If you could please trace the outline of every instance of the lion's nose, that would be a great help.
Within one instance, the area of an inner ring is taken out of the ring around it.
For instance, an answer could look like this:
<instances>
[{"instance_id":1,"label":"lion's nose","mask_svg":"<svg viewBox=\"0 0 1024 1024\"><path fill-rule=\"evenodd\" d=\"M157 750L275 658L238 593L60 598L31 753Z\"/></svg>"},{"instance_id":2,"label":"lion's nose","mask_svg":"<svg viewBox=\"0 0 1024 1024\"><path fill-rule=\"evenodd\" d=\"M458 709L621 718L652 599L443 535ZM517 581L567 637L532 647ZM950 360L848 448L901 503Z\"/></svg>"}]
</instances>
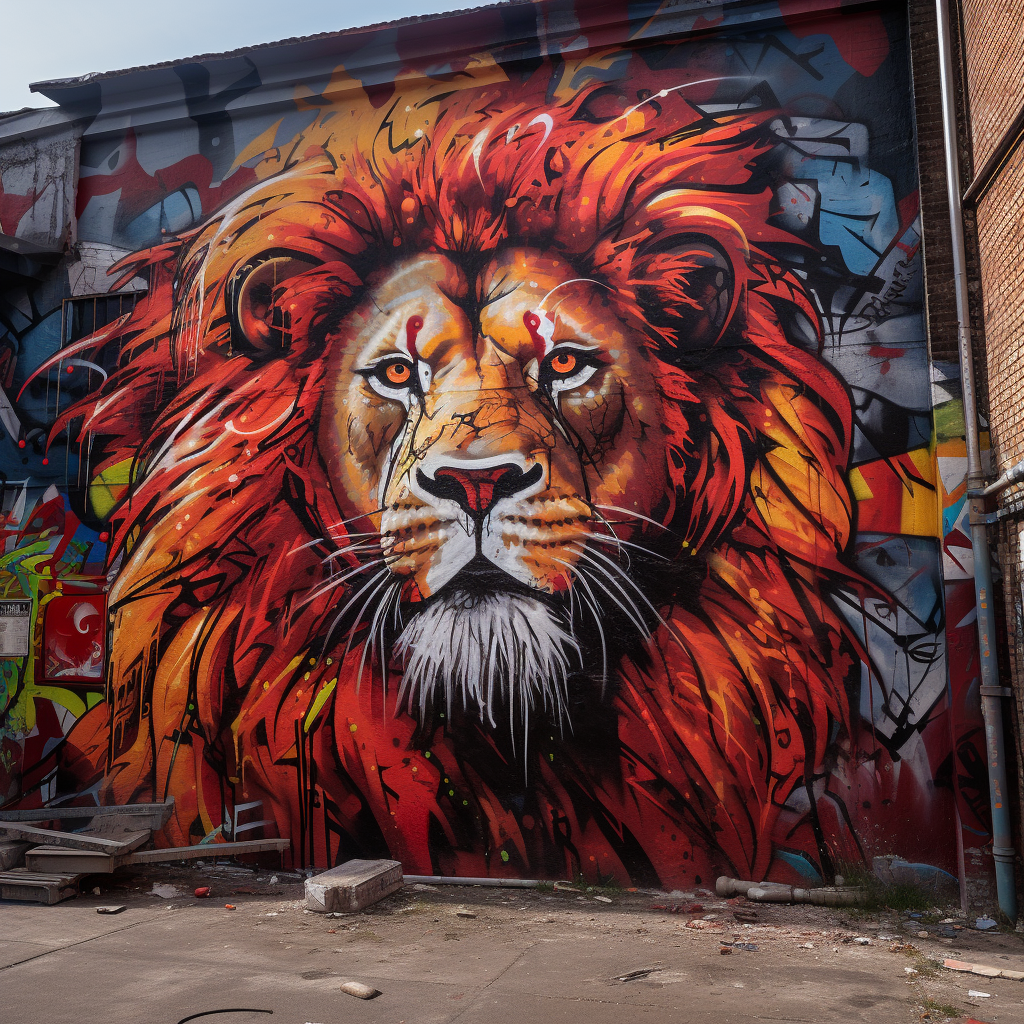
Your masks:
<instances>
[{"instance_id":1,"label":"lion's nose","mask_svg":"<svg viewBox=\"0 0 1024 1024\"><path fill-rule=\"evenodd\" d=\"M525 472L518 466L507 464L489 468L475 468L452 465L439 467L431 478L421 470L417 471L418 482L424 490L438 498L453 500L472 517L478 519L485 517L498 501L531 487L541 479L543 471L538 463Z\"/></svg>"}]
</instances>

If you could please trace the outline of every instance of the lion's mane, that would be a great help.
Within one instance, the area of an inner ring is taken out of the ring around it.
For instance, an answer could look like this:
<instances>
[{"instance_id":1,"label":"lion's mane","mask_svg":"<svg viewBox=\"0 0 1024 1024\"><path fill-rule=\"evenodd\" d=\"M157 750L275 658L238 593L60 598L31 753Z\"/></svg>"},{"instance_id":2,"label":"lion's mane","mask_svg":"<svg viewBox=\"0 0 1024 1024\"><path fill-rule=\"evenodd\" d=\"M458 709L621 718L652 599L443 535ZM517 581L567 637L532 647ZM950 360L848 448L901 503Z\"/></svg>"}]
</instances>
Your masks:
<instances>
[{"instance_id":1,"label":"lion's mane","mask_svg":"<svg viewBox=\"0 0 1024 1024\"><path fill-rule=\"evenodd\" d=\"M817 317L802 282L771 253L795 240L772 226L772 197L762 165L773 144L768 111L707 117L669 90L609 112L601 86L570 89L571 65L556 74L547 66L513 86L492 66L469 71L459 85L422 85L377 107L341 79L333 102L287 150L276 150L257 171L264 180L193 232L132 257L120 268L127 277L148 272L152 287L130 315L76 348L112 369L107 381L56 424L95 445L95 475L130 466L128 490L110 517L112 652L106 701L78 724L65 749L64 769L118 803L176 797L176 811L160 841L178 846L210 835L236 800L259 799L302 863L389 850L409 872L564 876L568 871L673 885L692 884L717 868L757 880L779 870L773 849L804 852L827 873L838 829L817 814L814 790L847 726L846 682L859 667L855 642L829 599L838 587L864 587L845 561L853 515L846 481L852 413L844 388L817 356ZM536 751L526 802L514 805L494 782L497 752L484 738L465 746L440 731L424 739L377 685L356 687L359 645L344 658L322 646L339 594L322 592L320 537L343 520L315 440L326 358L368 273L394 258L422 251L488 252L510 242L557 252L611 288L658 364L666 411L663 437L650 439L650 459L666 459L672 483L661 520L685 539L680 557L696 580L694 599L674 604L645 664L624 663L609 716L619 764L588 765L585 739ZM230 315L231 282L248 262L279 251L307 256L309 268L277 287L270 316L282 347L272 359L241 344ZM732 266L732 281L716 317L694 289L709 244Z\"/></svg>"}]
</instances>

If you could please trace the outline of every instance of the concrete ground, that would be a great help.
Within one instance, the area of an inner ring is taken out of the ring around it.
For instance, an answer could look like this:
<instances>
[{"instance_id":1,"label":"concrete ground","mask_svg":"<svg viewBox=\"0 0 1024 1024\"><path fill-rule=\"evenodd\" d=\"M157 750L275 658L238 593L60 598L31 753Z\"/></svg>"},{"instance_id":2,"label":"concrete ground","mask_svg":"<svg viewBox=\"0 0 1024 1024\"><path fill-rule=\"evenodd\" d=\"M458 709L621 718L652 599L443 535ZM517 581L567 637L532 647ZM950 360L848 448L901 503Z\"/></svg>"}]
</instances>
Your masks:
<instances>
[{"instance_id":1,"label":"concrete ground","mask_svg":"<svg viewBox=\"0 0 1024 1024\"><path fill-rule=\"evenodd\" d=\"M879 1024L942 1021L953 1015L988 1022L1024 1022L1024 982L955 973L939 966L945 956L1024 971L1024 943L1018 935L957 930L954 940L938 938L937 915L913 920L829 911L817 908L756 905L757 922L740 924L733 913L755 907L741 900L727 903L703 891L668 897L647 893L585 893L464 887L409 887L361 915L325 918L305 911L301 884L236 867L208 866L202 869L159 869L87 880L102 890L52 907L0 902L0 1020L5 1024L177 1024L198 1013L201 1024L376 1024L602 1022L865 1022ZM351 979L379 988L380 996L366 1002L339 991ZM181 894L166 899L151 893L152 885L173 885ZM758 947L721 954L722 943L738 941ZM98 905L125 905L117 916L100 915ZM213 898L195 899L193 889L210 884ZM867 946L849 940L869 937Z\"/></svg>"}]
</instances>

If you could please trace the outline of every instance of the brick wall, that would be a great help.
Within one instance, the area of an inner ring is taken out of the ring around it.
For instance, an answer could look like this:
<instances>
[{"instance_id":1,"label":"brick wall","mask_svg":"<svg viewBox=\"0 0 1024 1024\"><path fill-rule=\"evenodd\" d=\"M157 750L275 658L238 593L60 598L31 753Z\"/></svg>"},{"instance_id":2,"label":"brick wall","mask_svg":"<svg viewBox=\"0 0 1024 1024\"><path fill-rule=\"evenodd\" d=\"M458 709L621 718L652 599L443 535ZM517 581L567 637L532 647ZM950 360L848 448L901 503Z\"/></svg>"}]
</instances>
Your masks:
<instances>
[{"instance_id":1,"label":"brick wall","mask_svg":"<svg viewBox=\"0 0 1024 1024\"><path fill-rule=\"evenodd\" d=\"M1024 2L1020 0L962 0L962 13L966 66L970 104L970 124L976 167L980 168L996 146L1005 128L1020 108L1024 94Z\"/></svg>"},{"instance_id":2,"label":"brick wall","mask_svg":"<svg viewBox=\"0 0 1024 1024\"><path fill-rule=\"evenodd\" d=\"M1024 225L1020 214L1024 200L1024 150L1018 149L979 205L976 217L979 247L989 385L988 411L996 469L1005 469L1024 458L1024 300ZM1003 571L1003 591L1005 615L1008 630L1004 678L1014 689L1016 769L1020 791L1024 792L1024 728L1024 613L1021 590L1022 575L1020 523L1015 516L1024 514L1024 489L1018 486L1002 494L1000 504L1016 514L1000 531L999 561Z\"/></svg>"},{"instance_id":3,"label":"brick wall","mask_svg":"<svg viewBox=\"0 0 1024 1024\"><path fill-rule=\"evenodd\" d=\"M1001 468L1005 468L1024 458L1024 294L1024 224L1021 219L1024 202L1024 150L1018 148L976 210L989 380L989 409L992 444Z\"/></svg>"},{"instance_id":4,"label":"brick wall","mask_svg":"<svg viewBox=\"0 0 1024 1024\"><path fill-rule=\"evenodd\" d=\"M964 210L971 261L968 269L974 305L972 320L978 353L985 355L979 370L979 409L990 425L995 474L1024 458L1024 226L1021 219L1024 202L1024 149L1018 149L1001 169L975 208ZM962 123L973 160L962 160L964 187L985 163L1024 103L1024 0L961 0L959 15L962 37L961 64L966 77L966 101L961 104ZM1014 697L1006 703L1007 768L1010 779L1016 777L1018 794L1024 793L1024 606L1022 599L1022 530L1024 526L1024 487L1015 487L1001 495L997 503L1013 515L997 530L989 531L1002 573L1003 638L999 646L1001 683L1012 686ZM1021 849L1020 814L1017 818L1017 849Z\"/></svg>"}]
</instances>

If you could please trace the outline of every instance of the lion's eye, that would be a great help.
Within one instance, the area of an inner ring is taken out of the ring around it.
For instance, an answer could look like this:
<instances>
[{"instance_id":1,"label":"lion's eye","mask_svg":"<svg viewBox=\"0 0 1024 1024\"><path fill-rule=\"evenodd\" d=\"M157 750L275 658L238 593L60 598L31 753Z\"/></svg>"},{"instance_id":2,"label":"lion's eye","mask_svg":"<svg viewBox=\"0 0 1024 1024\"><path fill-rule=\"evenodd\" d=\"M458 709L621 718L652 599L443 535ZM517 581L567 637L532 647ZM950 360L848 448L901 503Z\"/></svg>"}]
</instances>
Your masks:
<instances>
[{"instance_id":1,"label":"lion's eye","mask_svg":"<svg viewBox=\"0 0 1024 1024\"><path fill-rule=\"evenodd\" d=\"M409 360L399 357L395 357L380 362L371 368L362 372L372 387L379 392L385 394L389 397L407 392L415 387L415 377L413 364Z\"/></svg>"},{"instance_id":2,"label":"lion's eye","mask_svg":"<svg viewBox=\"0 0 1024 1024\"><path fill-rule=\"evenodd\" d=\"M386 365L382 371L385 381L394 386L400 387L404 386L410 381L412 374L411 367L406 362L393 362Z\"/></svg>"},{"instance_id":3,"label":"lion's eye","mask_svg":"<svg viewBox=\"0 0 1024 1024\"><path fill-rule=\"evenodd\" d=\"M539 369L540 383L547 388L558 391L577 386L586 381L604 363L595 354L581 348L557 347L542 362Z\"/></svg>"},{"instance_id":4,"label":"lion's eye","mask_svg":"<svg viewBox=\"0 0 1024 1024\"><path fill-rule=\"evenodd\" d=\"M569 375L575 370L578 362L577 357L571 352L557 353L551 358L550 363L551 370L555 373L561 375Z\"/></svg>"}]
</instances>

